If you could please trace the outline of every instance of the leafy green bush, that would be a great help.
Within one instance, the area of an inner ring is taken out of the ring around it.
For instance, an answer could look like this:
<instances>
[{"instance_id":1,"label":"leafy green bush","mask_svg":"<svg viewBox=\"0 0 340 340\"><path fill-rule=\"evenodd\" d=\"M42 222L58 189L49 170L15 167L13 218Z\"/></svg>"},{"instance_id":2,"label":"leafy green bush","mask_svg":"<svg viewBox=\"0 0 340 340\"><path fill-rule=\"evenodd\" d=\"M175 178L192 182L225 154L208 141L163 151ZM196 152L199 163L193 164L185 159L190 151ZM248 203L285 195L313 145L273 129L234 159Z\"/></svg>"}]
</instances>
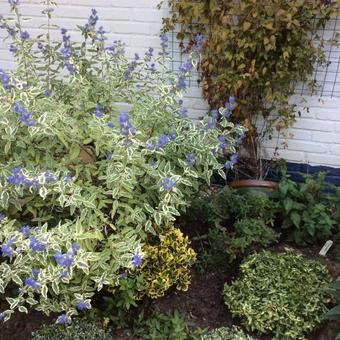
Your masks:
<instances>
[{"instance_id":1,"label":"leafy green bush","mask_svg":"<svg viewBox=\"0 0 340 340\"><path fill-rule=\"evenodd\" d=\"M244 333L243 330L236 326L234 326L230 328L228 327L223 327L215 329L211 331L204 335L203 334L202 340L253 340L254 338Z\"/></svg>"},{"instance_id":2,"label":"leafy green bush","mask_svg":"<svg viewBox=\"0 0 340 340\"><path fill-rule=\"evenodd\" d=\"M219 126L209 116L197 125L184 116L185 110L181 99L187 77L194 64L194 59L187 59L178 75L170 72L166 68L167 61L164 49L161 56L154 57L152 47L142 56L135 55L134 61L128 60L124 53L124 45L118 41L109 46L105 44L106 36L102 27L97 27L98 15L93 9L87 25L80 27L83 43L73 43L66 29L61 29L61 41L52 41L49 32L33 39L21 26L18 2L12 1L11 6L16 22L0 17L0 27L7 30L18 67L12 74L0 71L0 199L1 218L0 239L2 255L0 266L0 293L7 295L8 309L0 314L7 321L15 309L25 313L31 307L46 313L63 313L57 322L66 322L81 309L91 308L91 298L95 292L106 287L120 286L125 273L141 266L144 258L143 246L157 230L165 229L185 208L204 182L209 183L214 171L225 177L223 155L235 152L238 136L244 129L229 122L223 117L224 109L215 113L221 117ZM47 7L44 12L50 25L51 2L47 1ZM8 288L11 284L20 288L15 295L9 295ZM221 138L228 142L221 148ZM162 36L162 48L166 41Z\"/></svg>"},{"instance_id":3,"label":"leafy green bush","mask_svg":"<svg viewBox=\"0 0 340 340\"><path fill-rule=\"evenodd\" d=\"M333 42L336 37L319 36L318 31L333 16L337 14L337 1L316 1L266 0L265 2L252 0L226 1L196 0L167 0L171 10L170 18L164 18L164 29L168 31L180 27L178 35L183 51L194 48L193 42L199 36L205 36L202 43L201 76L203 94L213 108L225 104L230 107L229 113L233 121L242 122L248 129L245 145L247 157L244 161L246 171L257 178L263 178L265 173L261 159L261 148L263 140L273 136L273 132L284 133L286 128L294 123L298 115L295 105L288 100L294 92L294 83L304 80L314 73L315 65L327 63L326 53L323 47L326 39L330 38ZM229 94L237 97L237 104L227 102ZM310 81L311 86L315 88L317 84ZM264 123L259 126L255 125L260 121Z\"/></svg>"},{"instance_id":4,"label":"leafy green bush","mask_svg":"<svg viewBox=\"0 0 340 340\"><path fill-rule=\"evenodd\" d=\"M94 322L85 318L75 318L71 324L67 326L63 325L49 325L51 326L44 325L39 329L32 333L32 340L112 340L112 334L107 330L105 330L100 327Z\"/></svg>"},{"instance_id":5,"label":"leafy green bush","mask_svg":"<svg viewBox=\"0 0 340 340\"><path fill-rule=\"evenodd\" d=\"M184 315L176 310L173 312L163 313L157 310L151 314L149 318L145 319L142 313L139 318L135 323L134 328L134 335L135 335L142 339L149 340L157 340L161 339L176 340L197 340L201 339L199 330L196 332L190 330L188 323Z\"/></svg>"},{"instance_id":6,"label":"leafy green bush","mask_svg":"<svg viewBox=\"0 0 340 340\"><path fill-rule=\"evenodd\" d=\"M194 204L190 215L198 214L210 228L207 234L199 237L203 249L198 255L198 266L201 271L208 269L217 269L227 260L231 261L257 247L266 247L273 243L277 242L279 234L272 227L274 223L276 210L276 202L269 197L250 194L240 194L235 190L228 188L222 190L216 195L211 195L197 200ZM189 219L187 223L191 222Z\"/></svg>"},{"instance_id":7,"label":"leafy green bush","mask_svg":"<svg viewBox=\"0 0 340 340\"><path fill-rule=\"evenodd\" d=\"M233 316L239 316L247 329L252 331L256 330L262 333L273 333L273 339L306 339L305 333L313 330L318 324L323 313L327 311L327 304L330 300L327 295L327 289L330 279L327 268L319 262L307 259L301 255L287 249L284 253L275 254L265 251L251 255L242 262L240 277L230 284L226 284L224 288L224 299Z\"/></svg>"},{"instance_id":8,"label":"leafy green bush","mask_svg":"<svg viewBox=\"0 0 340 340\"><path fill-rule=\"evenodd\" d=\"M243 218L235 223L234 226L235 231L229 235L229 239L227 251L229 254L231 260L247 252L252 247L267 247L272 244L278 241L278 234L271 228L264 224L264 223L261 219L249 218Z\"/></svg>"},{"instance_id":9,"label":"leafy green bush","mask_svg":"<svg viewBox=\"0 0 340 340\"><path fill-rule=\"evenodd\" d=\"M340 276L338 279L330 284L330 287L329 292L334 299L338 302L338 305L334 307L326 313L323 317L325 319L336 320L340 320ZM336 339L340 339L340 332L339 332Z\"/></svg>"},{"instance_id":10,"label":"leafy green bush","mask_svg":"<svg viewBox=\"0 0 340 340\"><path fill-rule=\"evenodd\" d=\"M331 235L335 224L339 224L340 220L338 219L336 206L339 200L336 200L337 196L330 192L331 186L325 182L325 173L318 173L317 176L305 175L305 182L299 183L292 181L287 174L284 168L282 172L282 177L276 190L273 195L273 199L278 202L278 212L283 220L282 228L292 228L294 241L298 244L302 244L311 243L319 239L323 239Z\"/></svg>"}]
</instances>

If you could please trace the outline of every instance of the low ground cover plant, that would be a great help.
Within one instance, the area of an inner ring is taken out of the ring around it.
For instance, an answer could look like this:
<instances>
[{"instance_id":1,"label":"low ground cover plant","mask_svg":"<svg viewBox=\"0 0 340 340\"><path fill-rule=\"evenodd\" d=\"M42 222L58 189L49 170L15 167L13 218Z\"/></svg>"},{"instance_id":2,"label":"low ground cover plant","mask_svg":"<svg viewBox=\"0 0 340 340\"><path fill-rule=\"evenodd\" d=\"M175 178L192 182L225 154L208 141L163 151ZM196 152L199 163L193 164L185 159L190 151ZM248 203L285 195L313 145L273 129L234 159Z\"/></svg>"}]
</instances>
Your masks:
<instances>
[{"instance_id":1,"label":"low ground cover plant","mask_svg":"<svg viewBox=\"0 0 340 340\"><path fill-rule=\"evenodd\" d=\"M198 126L187 118L182 96L188 75L195 63L193 57L184 62L178 75L167 71L166 65L166 38L162 35L162 48L158 56L151 47L142 57L136 54L132 60L125 56L123 43L117 40L108 45L105 29L98 26L98 13L93 9L87 23L79 29L83 39L83 43L74 43L67 29L61 28L59 41L52 41L49 27L46 34L33 38L21 25L18 1L9 1L15 19L0 18L0 25L7 33L18 68L10 73L0 70L0 242L1 246L0 273L0 293L6 295L7 309L0 311L1 320L8 320L15 309L27 313L30 307L45 313L59 313L58 323L69 324L73 316L92 307L91 301L96 291L108 288L116 293L123 285L129 292L128 279L145 262L151 265L153 245L150 240L171 230L171 223L187 206L204 182L209 183L214 171L224 177L225 161L224 156L235 153L239 136L245 129L230 122L224 117L225 107L214 113L218 118L206 117ZM46 1L45 13L48 26L53 12L52 2ZM137 297L134 291L124 295L130 298L128 305ZM186 278L182 288L189 284Z\"/></svg>"},{"instance_id":2,"label":"low ground cover plant","mask_svg":"<svg viewBox=\"0 0 340 340\"><path fill-rule=\"evenodd\" d=\"M36 331L32 333L32 340L112 340L112 335L110 329L104 329L98 325L95 321L84 318L75 318L71 325L44 325Z\"/></svg>"},{"instance_id":3,"label":"low ground cover plant","mask_svg":"<svg viewBox=\"0 0 340 340\"><path fill-rule=\"evenodd\" d=\"M215 329L210 331L206 334L202 336L202 340L254 340L254 338L247 334L240 328L236 326L232 326L234 327L223 327Z\"/></svg>"},{"instance_id":4,"label":"low ground cover plant","mask_svg":"<svg viewBox=\"0 0 340 340\"><path fill-rule=\"evenodd\" d=\"M241 271L239 277L231 283L224 286L224 299L233 316L240 317L243 325L249 330L272 334L274 339L306 339L305 334L313 330L320 322L322 316L327 310L327 305L330 299L327 293L327 288L330 281L330 277L327 268L319 262L310 260L291 250L286 250L285 252L276 254L266 251L251 255L245 259L241 265Z\"/></svg>"},{"instance_id":5,"label":"low ground cover plant","mask_svg":"<svg viewBox=\"0 0 340 340\"><path fill-rule=\"evenodd\" d=\"M140 339L151 340L167 339L170 340L201 340L205 330L199 330L201 329L194 330L190 327L186 316L180 312L176 310L172 312L162 312L155 309L149 317L145 318L143 314L140 317L134 324L134 335Z\"/></svg>"}]
</instances>

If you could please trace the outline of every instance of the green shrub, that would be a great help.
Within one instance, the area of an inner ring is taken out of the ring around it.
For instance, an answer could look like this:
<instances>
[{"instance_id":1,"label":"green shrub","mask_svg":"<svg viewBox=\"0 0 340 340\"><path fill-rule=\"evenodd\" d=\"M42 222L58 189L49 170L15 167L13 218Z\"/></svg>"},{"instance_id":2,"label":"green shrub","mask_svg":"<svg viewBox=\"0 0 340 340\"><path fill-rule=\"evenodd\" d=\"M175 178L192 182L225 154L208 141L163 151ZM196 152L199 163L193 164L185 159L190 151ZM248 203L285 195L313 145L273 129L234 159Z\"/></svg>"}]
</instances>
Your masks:
<instances>
[{"instance_id":1,"label":"green shrub","mask_svg":"<svg viewBox=\"0 0 340 340\"><path fill-rule=\"evenodd\" d=\"M245 253L253 247L267 247L272 244L278 241L279 235L270 227L266 225L261 219L249 218L244 218L234 223L234 232L230 233L227 251L229 254L231 260Z\"/></svg>"},{"instance_id":2,"label":"green shrub","mask_svg":"<svg viewBox=\"0 0 340 340\"><path fill-rule=\"evenodd\" d=\"M215 329L202 336L202 340L253 340L254 338L244 333L243 330L236 326L234 326L230 328L228 327L223 327Z\"/></svg>"},{"instance_id":3,"label":"green shrub","mask_svg":"<svg viewBox=\"0 0 340 340\"><path fill-rule=\"evenodd\" d=\"M340 210L336 207L339 202L338 196L330 192L331 186L325 182L326 173L318 173L317 176L305 175L305 181L302 183L298 183L291 180L287 174L284 168L282 172L282 177L276 190L273 194L273 199L278 202L277 212L281 215L283 228L291 228L293 231L293 237L295 242L302 245L313 242L319 239L324 239L332 234L335 225L340 223L337 211Z\"/></svg>"},{"instance_id":4,"label":"green shrub","mask_svg":"<svg viewBox=\"0 0 340 340\"><path fill-rule=\"evenodd\" d=\"M111 333L107 330L105 330L100 327L94 322L85 318L75 318L71 324L67 326L63 325L49 325L51 326L44 325L39 329L32 333L32 340L112 340L113 338Z\"/></svg>"},{"instance_id":5,"label":"green shrub","mask_svg":"<svg viewBox=\"0 0 340 340\"><path fill-rule=\"evenodd\" d=\"M66 29L61 30L61 41L52 41L49 32L33 39L21 26L19 7L13 0L11 7L15 20L0 17L0 27L7 30L9 39L16 50L14 55L18 68L9 74L0 69L0 240L2 255L0 262L0 293L7 296L7 309L0 312L0 319L8 320L15 309L26 313L31 307L46 313L63 313L58 322L68 320L81 309L91 308L91 299L97 290L123 284L122 275L142 265L145 254L142 249L151 237L157 235L156 229L165 230L185 208L204 182L209 183L214 171L225 177L223 155L236 152L237 138L245 130L228 122L223 116L225 108L216 113L220 118L219 125L208 117L197 125L184 116L185 109L181 100L187 77L195 62L191 57L186 61L178 75L168 71L166 55L154 57L152 48L132 61L125 56L123 44L119 41L106 46L104 29L97 27L98 14L93 10L87 24L80 28L83 43L73 43ZM48 7L44 11L49 25L51 14L51 2L47 0ZM13 285L17 287L17 294L10 295L7 288ZM227 143L223 149L219 138L224 138Z\"/></svg>"},{"instance_id":6,"label":"green shrub","mask_svg":"<svg viewBox=\"0 0 340 340\"><path fill-rule=\"evenodd\" d=\"M149 340L158 340L162 339L175 340L184 340L195 339L191 336L191 332L186 319L184 315L176 310L173 312L164 313L157 310L151 314L149 318L145 319L142 313L139 318L135 323L134 328L134 335L142 339Z\"/></svg>"},{"instance_id":7,"label":"green shrub","mask_svg":"<svg viewBox=\"0 0 340 340\"><path fill-rule=\"evenodd\" d=\"M326 313L323 317L325 319L336 320L340 320L340 277L338 277L338 279L330 284L330 287L329 292L334 299L338 302L338 305L334 307ZM339 332L336 339L340 339L340 332Z\"/></svg>"},{"instance_id":8,"label":"green shrub","mask_svg":"<svg viewBox=\"0 0 340 340\"><path fill-rule=\"evenodd\" d=\"M276 204L270 197L251 194L240 194L235 190L228 188L222 190L216 195L201 198L194 203L191 213L191 215L199 214L203 216L203 222L210 228L207 234L199 237L203 249L198 255L198 266L201 271L208 269L217 269L227 260L231 261L240 256L242 256L251 250L260 247L266 247L273 243L277 242L279 234L272 228L275 218L276 208ZM191 223L189 219L187 223Z\"/></svg>"},{"instance_id":9,"label":"green shrub","mask_svg":"<svg viewBox=\"0 0 340 340\"><path fill-rule=\"evenodd\" d=\"M319 324L321 316L327 309L327 304L330 300L326 291L330 278L327 268L319 262L308 259L290 250L279 254L275 254L265 251L250 256L242 262L240 277L230 284L226 284L224 288L224 299L233 316L240 317L247 330L273 334L273 339L306 339L305 333L311 331Z\"/></svg>"}]
</instances>

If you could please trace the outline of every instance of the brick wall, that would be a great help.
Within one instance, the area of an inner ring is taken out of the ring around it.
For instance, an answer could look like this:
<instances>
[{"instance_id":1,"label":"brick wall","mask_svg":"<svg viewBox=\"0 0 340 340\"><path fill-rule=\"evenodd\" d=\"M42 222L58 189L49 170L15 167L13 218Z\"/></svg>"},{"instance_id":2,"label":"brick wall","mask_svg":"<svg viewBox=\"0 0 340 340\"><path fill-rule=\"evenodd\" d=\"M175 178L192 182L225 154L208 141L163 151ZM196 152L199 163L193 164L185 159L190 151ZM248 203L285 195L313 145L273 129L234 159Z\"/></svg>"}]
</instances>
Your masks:
<instances>
[{"instance_id":1,"label":"brick wall","mask_svg":"<svg viewBox=\"0 0 340 340\"><path fill-rule=\"evenodd\" d=\"M71 30L77 25L83 25L93 6L97 9L100 20L99 24L104 26L105 30L111 32L107 35L110 41L121 39L127 44L127 53L131 56L136 52L142 54L150 46L159 49L159 34L162 18L167 15L167 10L164 6L160 11L156 7L161 0L57 0L59 6L55 9L53 23L59 26L69 29L73 39L79 39L79 33ZM280 156L294 163L306 163L314 165L326 165L340 168L340 98L322 97L322 101L316 96L305 96L307 103L301 104L301 117L291 130L292 135L288 141L288 147L284 148L274 139L267 144L266 155L269 159L278 144ZM20 8L23 15L33 18L24 24L32 35L37 35L41 30L40 26L43 22L43 17L40 13L42 8L39 0L21 0ZM196 119L206 112L207 105L201 98L201 91L193 81L186 95L184 103L189 109L189 114L192 118ZM14 67L7 43L0 41L0 68L10 68ZM9 16L9 6L7 0L0 0L0 14ZM61 37L58 29L53 32L54 37ZM297 96L291 100L300 103L301 98ZM309 112L302 108L309 106ZM2 38L5 32L0 32Z\"/></svg>"}]
</instances>

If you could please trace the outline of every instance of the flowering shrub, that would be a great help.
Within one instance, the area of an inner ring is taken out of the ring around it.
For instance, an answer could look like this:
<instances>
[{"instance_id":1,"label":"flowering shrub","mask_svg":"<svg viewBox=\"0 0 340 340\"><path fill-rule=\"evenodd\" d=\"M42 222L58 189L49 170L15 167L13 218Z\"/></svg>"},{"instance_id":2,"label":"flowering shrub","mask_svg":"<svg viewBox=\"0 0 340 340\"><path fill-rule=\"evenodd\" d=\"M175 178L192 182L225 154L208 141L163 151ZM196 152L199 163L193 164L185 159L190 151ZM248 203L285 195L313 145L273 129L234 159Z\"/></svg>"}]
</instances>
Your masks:
<instances>
[{"instance_id":1,"label":"flowering shrub","mask_svg":"<svg viewBox=\"0 0 340 340\"><path fill-rule=\"evenodd\" d=\"M79 310L91 308L91 296L105 286L119 286L122 273L142 265L144 256L142 246L149 236L162 231L185 207L204 181L209 182L214 171L224 177L225 155L234 154L238 137L244 132L241 126L236 127L224 117L227 108L221 108L196 125L185 117L186 111L181 98L188 74L195 62L191 58L182 66L179 75L167 71L166 37L162 36L162 50L156 58L151 47L143 56L135 55L131 62L124 54L124 45L118 40L107 46L104 28L97 27L98 13L93 9L87 25L80 27L83 43L73 43L67 29L61 29L62 42L50 40L51 1L46 0L47 33L34 39L20 26L19 1L9 1L13 12L17 19L15 23L0 17L0 26L7 31L12 42L10 46L18 66L13 73L0 70L0 239L1 249L0 272L0 292L7 295L8 309L0 313L1 319L7 320L15 309L26 313L31 306L46 313L53 312L62 313L57 322L67 324ZM14 283L17 287L17 294L10 296L8 292ZM217 114L220 118L217 127Z\"/></svg>"}]
</instances>

